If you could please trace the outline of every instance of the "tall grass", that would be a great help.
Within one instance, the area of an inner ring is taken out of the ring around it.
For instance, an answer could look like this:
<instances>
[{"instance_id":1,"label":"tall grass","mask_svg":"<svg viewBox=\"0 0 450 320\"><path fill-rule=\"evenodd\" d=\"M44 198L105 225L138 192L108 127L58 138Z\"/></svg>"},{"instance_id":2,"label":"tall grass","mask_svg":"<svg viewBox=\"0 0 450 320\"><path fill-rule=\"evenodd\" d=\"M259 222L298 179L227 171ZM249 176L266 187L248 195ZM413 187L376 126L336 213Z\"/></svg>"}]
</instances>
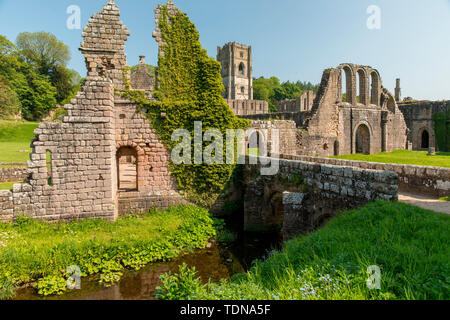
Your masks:
<instances>
[{"instance_id":1,"label":"tall grass","mask_svg":"<svg viewBox=\"0 0 450 320\"><path fill-rule=\"evenodd\" d=\"M186 287L188 291L179 292L177 283L192 278L193 270L182 270L183 274L166 274L163 278L163 284L159 289L159 298L164 299L177 299L179 295L193 299L287 299L355 299L359 300L376 299L450 299L450 217L404 204L377 201L359 209L348 211L333 220L324 228L308 236L289 241L281 252L275 252L265 261L257 261L251 271L233 278L233 282L224 282L220 285L197 285L193 282ZM368 276L367 269L374 264L381 269L381 290L370 290L367 285Z\"/></svg>"}]
</instances>

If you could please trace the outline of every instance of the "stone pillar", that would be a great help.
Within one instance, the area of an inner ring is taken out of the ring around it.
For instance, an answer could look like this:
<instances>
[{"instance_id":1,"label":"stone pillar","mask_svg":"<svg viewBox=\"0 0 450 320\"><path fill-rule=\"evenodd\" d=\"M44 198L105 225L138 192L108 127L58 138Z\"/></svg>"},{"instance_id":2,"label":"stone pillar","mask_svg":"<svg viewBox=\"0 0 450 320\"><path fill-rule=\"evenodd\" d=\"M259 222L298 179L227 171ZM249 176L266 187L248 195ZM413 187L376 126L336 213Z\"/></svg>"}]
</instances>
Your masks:
<instances>
[{"instance_id":1,"label":"stone pillar","mask_svg":"<svg viewBox=\"0 0 450 320\"><path fill-rule=\"evenodd\" d=\"M400 83L400 79L398 79L400 78L396 79L395 97L396 102L401 102L401 97L402 95Z\"/></svg>"}]
</instances>

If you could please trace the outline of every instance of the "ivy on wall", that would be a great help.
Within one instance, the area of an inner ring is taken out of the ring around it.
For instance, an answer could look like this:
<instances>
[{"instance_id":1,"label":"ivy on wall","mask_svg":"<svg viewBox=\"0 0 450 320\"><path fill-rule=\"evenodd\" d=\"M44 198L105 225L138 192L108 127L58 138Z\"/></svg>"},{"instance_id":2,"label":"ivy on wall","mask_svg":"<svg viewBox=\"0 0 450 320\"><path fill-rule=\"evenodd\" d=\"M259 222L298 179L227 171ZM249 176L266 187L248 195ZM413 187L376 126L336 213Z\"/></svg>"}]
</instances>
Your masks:
<instances>
[{"instance_id":1,"label":"ivy on wall","mask_svg":"<svg viewBox=\"0 0 450 320\"><path fill-rule=\"evenodd\" d=\"M434 124L435 128L434 127L435 132L436 140L437 145L440 151L450 152L450 111L446 111L441 113L437 113L433 115Z\"/></svg>"},{"instance_id":2,"label":"ivy on wall","mask_svg":"<svg viewBox=\"0 0 450 320\"><path fill-rule=\"evenodd\" d=\"M157 80L158 86L154 93L155 101L149 101L142 92L130 89L129 83L125 83L127 89L120 92L122 96L136 102L147 115L160 139L170 151L180 142L172 140L172 133L178 129L186 129L191 133L192 141L194 136L194 121L201 121L203 133L209 129L217 129L222 132L224 139L224 155L227 150L225 135L227 129L247 129L249 125L248 121L236 117L221 95L224 89L220 72L222 66L214 59L209 57L200 44L199 34L195 26L185 14L179 11L176 16L169 16L165 6L161 11L160 26L163 44L161 44L164 55L159 57L157 73ZM189 200L201 205L210 206L225 187L232 175L235 165L219 164L210 165L194 163L192 154L192 165L185 164L177 165L171 162L170 167L172 175L176 177L179 189L184 190ZM203 143L203 149L211 143Z\"/></svg>"}]
</instances>

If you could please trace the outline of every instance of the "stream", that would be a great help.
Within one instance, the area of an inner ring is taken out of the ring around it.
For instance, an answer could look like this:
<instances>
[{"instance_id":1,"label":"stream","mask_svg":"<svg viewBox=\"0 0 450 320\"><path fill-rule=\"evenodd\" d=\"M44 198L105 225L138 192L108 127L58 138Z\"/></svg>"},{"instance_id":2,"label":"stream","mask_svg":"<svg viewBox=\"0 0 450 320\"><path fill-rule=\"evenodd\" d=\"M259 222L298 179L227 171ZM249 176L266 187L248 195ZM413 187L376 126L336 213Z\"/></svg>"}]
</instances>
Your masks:
<instances>
[{"instance_id":1,"label":"stream","mask_svg":"<svg viewBox=\"0 0 450 320\"><path fill-rule=\"evenodd\" d=\"M18 290L15 300L154 300L155 291L160 284L160 275L170 271L177 272L181 264L185 263L190 267L195 267L198 276L205 284L209 280L218 283L222 279L229 279L232 275L248 271L252 266L252 261L266 257L270 251L282 249L282 235L278 233L244 233L242 223L236 223L236 216L226 219L227 229L238 235L235 240L227 244L213 243L210 248L196 251L182 256L172 262L150 264L138 271L126 270L120 281L116 284L107 288L98 283L99 275L81 278L81 289L69 291L63 295L57 296L44 297L37 295L33 288L26 288Z\"/></svg>"}]
</instances>

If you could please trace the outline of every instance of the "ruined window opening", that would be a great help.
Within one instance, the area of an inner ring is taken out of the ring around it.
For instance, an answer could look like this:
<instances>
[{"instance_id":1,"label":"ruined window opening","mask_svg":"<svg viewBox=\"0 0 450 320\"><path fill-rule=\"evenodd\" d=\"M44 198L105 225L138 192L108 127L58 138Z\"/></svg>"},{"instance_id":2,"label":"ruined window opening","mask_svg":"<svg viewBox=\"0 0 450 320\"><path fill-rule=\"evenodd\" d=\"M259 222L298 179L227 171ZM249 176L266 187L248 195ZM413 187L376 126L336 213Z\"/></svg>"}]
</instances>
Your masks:
<instances>
[{"instance_id":1,"label":"ruined window opening","mask_svg":"<svg viewBox=\"0 0 450 320\"><path fill-rule=\"evenodd\" d=\"M379 80L378 76L376 72L372 72L370 77L371 83L371 92L370 103L376 105L378 104L379 90Z\"/></svg>"},{"instance_id":2,"label":"ruined window opening","mask_svg":"<svg viewBox=\"0 0 450 320\"><path fill-rule=\"evenodd\" d=\"M369 155L370 153L370 131L368 127L364 124L362 124L357 128L356 135L356 142L355 140L356 148L356 153Z\"/></svg>"},{"instance_id":3,"label":"ruined window opening","mask_svg":"<svg viewBox=\"0 0 450 320\"><path fill-rule=\"evenodd\" d=\"M53 184L52 166L52 155L51 151L47 150L46 153L46 159L47 177L47 185L52 186Z\"/></svg>"},{"instance_id":4,"label":"ruined window opening","mask_svg":"<svg viewBox=\"0 0 450 320\"><path fill-rule=\"evenodd\" d=\"M241 93L244 94L245 92L245 87L241 87Z\"/></svg>"},{"instance_id":5,"label":"ruined window opening","mask_svg":"<svg viewBox=\"0 0 450 320\"><path fill-rule=\"evenodd\" d=\"M125 119L126 117L126 115L124 114L120 114L119 118L121 119Z\"/></svg>"},{"instance_id":6,"label":"ruined window opening","mask_svg":"<svg viewBox=\"0 0 450 320\"><path fill-rule=\"evenodd\" d=\"M239 73L240 75L244 75L245 71L245 67L243 63L240 63L239 68Z\"/></svg>"},{"instance_id":7,"label":"ruined window opening","mask_svg":"<svg viewBox=\"0 0 450 320\"><path fill-rule=\"evenodd\" d=\"M243 58L244 57L244 53L242 52L240 52L240 57Z\"/></svg>"},{"instance_id":8,"label":"ruined window opening","mask_svg":"<svg viewBox=\"0 0 450 320\"><path fill-rule=\"evenodd\" d=\"M138 161L137 152L134 148L130 147L121 147L117 152L117 167L118 185L118 189L122 191L138 191Z\"/></svg>"},{"instance_id":9,"label":"ruined window opening","mask_svg":"<svg viewBox=\"0 0 450 320\"><path fill-rule=\"evenodd\" d=\"M346 66L342 68L342 83L341 81L342 87L342 102L345 102L352 103L352 73L351 69L347 66Z\"/></svg>"},{"instance_id":10,"label":"ruined window opening","mask_svg":"<svg viewBox=\"0 0 450 320\"><path fill-rule=\"evenodd\" d=\"M365 94L366 88L366 76L364 71L360 69L357 73L357 83L356 87L357 91L357 102L365 104L366 102L366 92Z\"/></svg>"},{"instance_id":11,"label":"ruined window opening","mask_svg":"<svg viewBox=\"0 0 450 320\"><path fill-rule=\"evenodd\" d=\"M423 130L421 137L421 148L424 149L429 149L430 143L430 136L427 130Z\"/></svg>"}]
</instances>

